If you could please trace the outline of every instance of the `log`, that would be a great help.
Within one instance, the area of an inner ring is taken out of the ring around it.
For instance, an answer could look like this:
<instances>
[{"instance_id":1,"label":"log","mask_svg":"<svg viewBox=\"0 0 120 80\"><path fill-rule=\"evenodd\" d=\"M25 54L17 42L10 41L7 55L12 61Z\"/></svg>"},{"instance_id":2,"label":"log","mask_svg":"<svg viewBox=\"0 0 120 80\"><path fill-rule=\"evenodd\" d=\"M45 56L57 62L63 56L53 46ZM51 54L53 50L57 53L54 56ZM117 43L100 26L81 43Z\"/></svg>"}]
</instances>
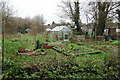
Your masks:
<instances>
[{"instance_id":1,"label":"log","mask_svg":"<svg viewBox=\"0 0 120 80\"><path fill-rule=\"evenodd\" d=\"M88 52L86 53L81 53L81 55L88 54L97 54L101 52Z\"/></svg>"},{"instance_id":2,"label":"log","mask_svg":"<svg viewBox=\"0 0 120 80\"><path fill-rule=\"evenodd\" d=\"M45 55L45 52L40 52L42 53L18 53L18 55L23 55L28 56L39 55Z\"/></svg>"},{"instance_id":3,"label":"log","mask_svg":"<svg viewBox=\"0 0 120 80\"><path fill-rule=\"evenodd\" d=\"M101 52L87 52L85 53L81 53L76 55L76 56L88 54L97 54Z\"/></svg>"},{"instance_id":4,"label":"log","mask_svg":"<svg viewBox=\"0 0 120 80\"><path fill-rule=\"evenodd\" d=\"M92 47L90 48L99 49L105 52L109 52L105 49L96 47Z\"/></svg>"},{"instance_id":5,"label":"log","mask_svg":"<svg viewBox=\"0 0 120 80\"><path fill-rule=\"evenodd\" d=\"M60 51L56 48L54 46L52 49L60 53L62 53L66 56L70 56L69 55L62 51Z\"/></svg>"}]
</instances>

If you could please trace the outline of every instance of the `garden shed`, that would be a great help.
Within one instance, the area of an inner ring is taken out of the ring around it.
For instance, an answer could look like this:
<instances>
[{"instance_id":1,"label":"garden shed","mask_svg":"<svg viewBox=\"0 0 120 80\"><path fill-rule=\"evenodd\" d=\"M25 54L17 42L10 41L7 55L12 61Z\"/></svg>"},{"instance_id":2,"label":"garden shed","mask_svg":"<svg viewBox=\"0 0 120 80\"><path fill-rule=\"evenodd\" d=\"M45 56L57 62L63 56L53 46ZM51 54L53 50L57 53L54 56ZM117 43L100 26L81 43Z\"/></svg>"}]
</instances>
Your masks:
<instances>
[{"instance_id":1,"label":"garden shed","mask_svg":"<svg viewBox=\"0 0 120 80\"><path fill-rule=\"evenodd\" d=\"M25 31L25 33L29 33L31 31L28 27Z\"/></svg>"},{"instance_id":2,"label":"garden shed","mask_svg":"<svg viewBox=\"0 0 120 80\"><path fill-rule=\"evenodd\" d=\"M59 40L68 41L72 36L72 31L69 27L65 26L56 26L56 27L52 29L50 33L51 37L51 39L55 40Z\"/></svg>"}]
</instances>

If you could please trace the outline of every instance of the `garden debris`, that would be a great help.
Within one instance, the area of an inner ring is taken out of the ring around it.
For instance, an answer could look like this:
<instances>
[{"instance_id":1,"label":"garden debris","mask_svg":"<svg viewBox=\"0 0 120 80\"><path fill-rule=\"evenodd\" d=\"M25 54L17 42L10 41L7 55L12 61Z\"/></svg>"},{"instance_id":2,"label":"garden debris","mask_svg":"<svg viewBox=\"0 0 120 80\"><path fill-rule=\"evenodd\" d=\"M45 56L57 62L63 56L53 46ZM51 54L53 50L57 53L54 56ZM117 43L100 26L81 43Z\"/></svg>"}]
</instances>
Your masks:
<instances>
[{"instance_id":1,"label":"garden debris","mask_svg":"<svg viewBox=\"0 0 120 80\"><path fill-rule=\"evenodd\" d=\"M69 55L62 51L59 51L57 48L53 47L52 49L60 53L63 53L64 55L69 56Z\"/></svg>"},{"instance_id":2,"label":"garden debris","mask_svg":"<svg viewBox=\"0 0 120 80\"><path fill-rule=\"evenodd\" d=\"M27 49L20 47L18 51L18 55L24 55L29 56L38 55L42 54L41 55L47 54L44 52L32 52L35 50L31 49Z\"/></svg>"},{"instance_id":3,"label":"garden debris","mask_svg":"<svg viewBox=\"0 0 120 80\"><path fill-rule=\"evenodd\" d=\"M97 54L101 52L87 52L85 53L75 54L75 56L77 56L87 54Z\"/></svg>"},{"instance_id":4,"label":"garden debris","mask_svg":"<svg viewBox=\"0 0 120 80\"><path fill-rule=\"evenodd\" d=\"M19 47L18 50L19 54L20 53L26 52L25 48L23 47Z\"/></svg>"},{"instance_id":5,"label":"garden debris","mask_svg":"<svg viewBox=\"0 0 120 80\"><path fill-rule=\"evenodd\" d=\"M43 46L44 49L51 49L55 46L48 46L48 44L46 43L44 43Z\"/></svg>"},{"instance_id":6,"label":"garden debris","mask_svg":"<svg viewBox=\"0 0 120 80\"><path fill-rule=\"evenodd\" d=\"M105 52L108 52L108 50L101 48L96 47L92 47L90 48L99 49Z\"/></svg>"},{"instance_id":7,"label":"garden debris","mask_svg":"<svg viewBox=\"0 0 120 80\"><path fill-rule=\"evenodd\" d=\"M44 49L51 49L55 46L43 46Z\"/></svg>"},{"instance_id":8,"label":"garden debris","mask_svg":"<svg viewBox=\"0 0 120 80\"><path fill-rule=\"evenodd\" d=\"M101 52L88 52L86 53L80 53L81 55L88 54L97 54Z\"/></svg>"},{"instance_id":9,"label":"garden debris","mask_svg":"<svg viewBox=\"0 0 120 80\"><path fill-rule=\"evenodd\" d=\"M39 55L45 55L47 53L43 52L38 53L34 53L30 52L32 53L29 52L27 53L18 53L18 55L24 55L28 56Z\"/></svg>"}]
</instances>

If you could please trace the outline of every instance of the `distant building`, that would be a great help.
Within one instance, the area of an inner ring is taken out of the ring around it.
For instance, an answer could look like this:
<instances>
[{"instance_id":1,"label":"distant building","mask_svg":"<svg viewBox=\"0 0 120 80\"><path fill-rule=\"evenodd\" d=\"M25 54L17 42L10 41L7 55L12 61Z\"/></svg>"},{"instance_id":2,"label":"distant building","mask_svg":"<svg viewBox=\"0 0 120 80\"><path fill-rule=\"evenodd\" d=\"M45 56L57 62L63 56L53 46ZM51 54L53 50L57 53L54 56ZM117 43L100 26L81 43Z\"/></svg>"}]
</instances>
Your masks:
<instances>
[{"instance_id":1,"label":"distant building","mask_svg":"<svg viewBox=\"0 0 120 80\"><path fill-rule=\"evenodd\" d=\"M25 31L25 33L29 33L31 31L28 27Z\"/></svg>"},{"instance_id":2,"label":"distant building","mask_svg":"<svg viewBox=\"0 0 120 80\"><path fill-rule=\"evenodd\" d=\"M92 33L93 27L91 26L86 25L82 25L81 28L83 32L88 32L90 35Z\"/></svg>"},{"instance_id":3,"label":"distant building","mask_svg":"<svg viewBox=\"0 0 120 80\"><path fill-rule=\"evenodd\" d=\"M104 31L104 35L111 35L113 39L116 39L117 35L118 37L118 32L120 32L120 29L118 29L118 24L116 23L107 23Z\"/></svg>"},{"instance_id":4,"label":"distant building","mask_svg":"<svg viewBox=\"0 0 120 80\"><path fill-rule=\"evenodd\" d=\"M107 30L107 34L113 34L119 32L118 25L117 23L107 23L105 29L106 32Z\"/></svg>"}]
</instances>

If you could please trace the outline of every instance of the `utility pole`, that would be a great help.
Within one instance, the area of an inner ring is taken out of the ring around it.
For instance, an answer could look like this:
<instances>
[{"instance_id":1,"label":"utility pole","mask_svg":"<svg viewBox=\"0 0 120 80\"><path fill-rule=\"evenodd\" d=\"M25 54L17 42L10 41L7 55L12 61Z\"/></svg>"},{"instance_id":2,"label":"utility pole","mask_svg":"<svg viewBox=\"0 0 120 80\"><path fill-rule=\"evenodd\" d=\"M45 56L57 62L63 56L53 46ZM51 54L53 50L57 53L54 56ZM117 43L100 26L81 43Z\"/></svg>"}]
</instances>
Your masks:
<instances>
[{"instance_id":1,"label":"utility pole","mask_svg":"<svg viewBox=\"0 0 120 80\"><path fill-rule=\"evenodd\" d=\"M4 46L5 34L5 20L3 20L2 31L2 65L4 65Z\"/></svg>"},{"instance_id":2,"label":"utility pole","mask_svg":"<svg viewBox=\"0 0 120 80\"><path fill-rule=\"evenodd\" d=\"M4 47L5 35L5 9L4 11L5 7L4 2L3 4L2 11L3 9L2 16L2 68L4 64Z\"/></svg>"}]
</instances>

